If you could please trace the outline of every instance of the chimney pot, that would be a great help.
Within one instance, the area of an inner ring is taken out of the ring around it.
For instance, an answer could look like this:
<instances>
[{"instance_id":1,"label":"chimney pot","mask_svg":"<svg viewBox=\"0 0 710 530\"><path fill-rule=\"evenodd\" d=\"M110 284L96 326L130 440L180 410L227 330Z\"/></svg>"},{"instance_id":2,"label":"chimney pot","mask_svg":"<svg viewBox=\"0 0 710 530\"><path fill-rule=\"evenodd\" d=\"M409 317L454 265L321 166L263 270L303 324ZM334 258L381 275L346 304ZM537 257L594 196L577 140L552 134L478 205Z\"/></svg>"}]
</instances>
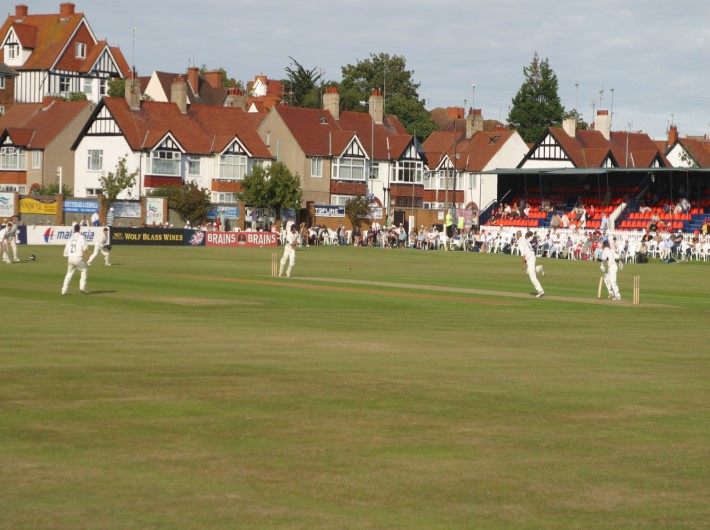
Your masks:
<instances>
[{"instance_id":1,"label":"chimney pot","mask_svg":"<svg viewBox=\"0 0 710 530\"><path fill-rule=\"evenodd\" d=\"M220 88L222 85L222 72L218 70L216 71L206 72L204 75L205 79L209 85L213 88Z\"/></svg>"},{"instance_id":2,"label":"chimney pot","mask_svg":"<svg viewBox=\"0 0 710 530\"><path fill-rule=\"evenodd\" d=\"M678 130L676 125L671 125L669 129L668 138L668 145L671 146L675 144L678 140L679 139Z\"/></svg>"}]
</instances>

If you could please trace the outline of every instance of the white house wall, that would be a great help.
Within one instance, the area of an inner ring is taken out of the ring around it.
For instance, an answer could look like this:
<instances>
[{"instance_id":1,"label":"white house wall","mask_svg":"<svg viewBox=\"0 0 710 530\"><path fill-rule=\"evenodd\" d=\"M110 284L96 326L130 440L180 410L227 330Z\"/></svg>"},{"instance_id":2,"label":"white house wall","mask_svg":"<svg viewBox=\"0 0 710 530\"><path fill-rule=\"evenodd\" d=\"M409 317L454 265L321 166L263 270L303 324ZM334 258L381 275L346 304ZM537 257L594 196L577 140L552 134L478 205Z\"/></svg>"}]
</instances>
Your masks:
<instances>
[{"instance_id":1,"label":"white house wall","mask_svg":"<svg viewBox=\"0 0 710 530\"><path fill-rule=\"evenodd\" d=\"M692 167L691 163L691 159L687 155L685 150L681 144L675 144L666 156L666 157L673 167Z\"/></svg>"},{"instance_id":2,"label":"white house wall","mask_svg":"<svg viewBox=\"0 0 710 530\"><path fill-rule=\"evenodd\" d=\"M139 187L143 179L145 164L141 164L141 156L137 153L133 153L123 136L85 136L80 143L75 152L75 188L74 193L76 197L87 197L87 189L93 189L100 188L99 177L110 172L115 172L119 160L124 157L126 158L127 169L129 173L140 170L138 181L132 192L132 197L137 197L139 193ZM101 171L89 171L88 166L88 150L103 150L103 166ZM117 198L122 199L128 199L128 192L124 192Z\"/></svg>"},{"instance_id":3,"label":"white house wall","mask_svg":"<svg viewBox=\"0 0 710 530\"><path fill-rule=\"evenodd\" d=\"M162 102L169 102L168 98L163 89L162 85L159 80L156 73L154 71L144 91L145 95L150 97L153 101Z\"/></svg>"}]
</instances>

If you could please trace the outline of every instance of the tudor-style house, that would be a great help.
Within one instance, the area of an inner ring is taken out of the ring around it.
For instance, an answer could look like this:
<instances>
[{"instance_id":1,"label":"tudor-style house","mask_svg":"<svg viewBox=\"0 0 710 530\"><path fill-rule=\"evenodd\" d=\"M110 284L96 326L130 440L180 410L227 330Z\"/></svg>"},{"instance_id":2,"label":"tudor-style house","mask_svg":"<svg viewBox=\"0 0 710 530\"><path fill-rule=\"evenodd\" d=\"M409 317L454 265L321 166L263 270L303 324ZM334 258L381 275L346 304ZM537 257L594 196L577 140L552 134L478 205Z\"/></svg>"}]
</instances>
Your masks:
<instances>
[{"instance_id":1,"label":"tudor-style house","mask_svg":"<svg viewBox=\"0 0 710 530\"><path fill-rule=\"evenodd\" d=\"M191 181L211 191L213 203L236 203L236 195L241 189L241 181L255 165L271 163L271 155L256 132L256 123L252 117L236 107L219 107L204 105L187 105L187 88L185 79L180 75L171 85L171 102L141 101L138 79L129 78L126 82L126 98L105 98L99 103L73 147L76 161L76 195L82 197L96 195L101 192L99 178L109 172L114 172L120 158L126 158L128 172L138 171L137 185L123 195L135 197L142 196L153 189L168 186L178 186Z\"/></svg>"},{"instance_id":2,"label":"tudor-style house","mask_svg":"<svg viewBox=\"0 0 710 530\"><path fill-rule=\"evenodd\" d=\"M666 156L673 167L690 167L705 168L710 167L710 140L707 136L699 137L679 137L677 125L671 125L669 129L667 152Z\"/></svg>"},{"instance_id":3,"label":"tudor-style house","mask_svg":"<svg viewBox=\"0 0 710 530\"><path fill-rule=\"evenodd\" d=\"M348 199L357 195L371 196L374 203L383 208L382 215L386 216L390 209L422 206L424 160L415 143L415 139L409 135L396 117L384 114L384 97L375 89L369 100L369 113L340 111L339 96L336 87L327 87L323 97L323 109L298 108L278 105L273 107L264 119L258 129L260 135L276 159L283 162L293 173L300 176L306 204L323 204L344 205Z\"/></svg>"},{"instance_id":4,"label":"tudor-style house","mask_svg":"<svg viewBox=\"0 0 710 530\"><path fill-rule=\"evenodd\" d=\"M84 93L87 99L96 103L108 90L108 83L111 78L125 78L131 71L120 49L110 46L104 41L98 41L83 14L75 12L75 4L68 2L59 4L59 13L31 15L26 5L17 5L14 14L9 16L0 29L0 60L19 74L15 80L14 93L16 103L41 103L46 96L56 96L65 97L72 93Z\"/></svg>"},{"instance_id":5,"label":"tudor-style house","mask_svg":"<svg viewBox=\"0 0 710 530\"><path fill-rule=\"evenodd\" d=\"M22 194L30 192L33 185L44 186L55 184L74 189L74 159L71 146L92 112L94 104L88 101L80 101L70 102L55 98L46 98L43 103L22 103L14 105L0 118L0 190L5 191L15 191Z\"/></svg>"},{"instance_id":6,"label":"tudor-style house","mask_svg":"<svg viewBox=\"0 0 710 530\"><path fill-rule=\"evenodd\" d=\"M562 128L550 127L534 145L520 163L518 167L524 169L542 168L546 169L555 168L656 168L669 166L668 161L656 144L646 133L625 131L611 132L611 118L607 110L598 110L592 130L578 130L574 119L565 119Z\"/></svg>"},{"instance_id":7,"label":"tudor-style house","mask_svg":"<svg viewBox=\"0 0 710 530\"><path fill-rule=\"evenodd\" d=\"M459 208L473 208L478 210L497 198L498 184L497 174L487 172L497 169L516 167L521 159L527 153L528 147L517 131L507 129L500 124L489 130L484 130L484 122L480 109L470 109L461 128L456 127L433 132L423 144L428 162L428 171L424 183L424 208L439 209L448 207L452 204Z\"/></svg>"}]
</instances>

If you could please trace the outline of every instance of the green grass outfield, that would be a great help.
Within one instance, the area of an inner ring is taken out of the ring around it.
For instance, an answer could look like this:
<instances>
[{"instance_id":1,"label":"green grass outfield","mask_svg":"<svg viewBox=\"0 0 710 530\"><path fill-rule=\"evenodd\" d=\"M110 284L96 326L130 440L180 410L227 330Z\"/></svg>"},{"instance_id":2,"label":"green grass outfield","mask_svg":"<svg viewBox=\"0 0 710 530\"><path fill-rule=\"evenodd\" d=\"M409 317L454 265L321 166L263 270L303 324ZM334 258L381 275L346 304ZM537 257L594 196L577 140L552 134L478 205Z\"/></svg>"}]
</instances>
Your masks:
<instances>
[{"instance_id":1,"label":"green grass outfield","mask_svg":"<svg viewBox=\"0 0 710 530\"><path fill-rule=\"evenodd\" d=\"M39 260L0 267L0 301L4 315L0 343L0 528L427 528L708 528L710 513L710 263L627 265L618 277L624 301L595 300L600 270L594 263L544 259L546 298L536 300L518 257L452 252L342 248L298 249L294 279L270 278L271 249L160 248L114 247L110 269L99 258L89 270L89 296L79 295L76 276L67 297L59 294L66 267L61 248L20 248L23 259L34 251ZM632 275L641 275L641 306L631 305Z\"/></svg>"}]
</instances>

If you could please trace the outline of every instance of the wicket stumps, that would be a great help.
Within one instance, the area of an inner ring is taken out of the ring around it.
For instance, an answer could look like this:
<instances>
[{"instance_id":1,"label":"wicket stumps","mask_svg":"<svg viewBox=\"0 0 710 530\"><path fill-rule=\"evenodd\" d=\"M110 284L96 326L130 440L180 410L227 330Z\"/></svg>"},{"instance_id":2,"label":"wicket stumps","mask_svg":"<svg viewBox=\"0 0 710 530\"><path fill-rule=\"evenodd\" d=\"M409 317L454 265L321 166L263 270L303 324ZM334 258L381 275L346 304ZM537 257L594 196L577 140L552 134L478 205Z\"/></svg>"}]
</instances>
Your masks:
<instances>
[{"instance_id":1,"label":"wicket stumps","mask_svg":"<svg viewBox=\"0 0 710 530\"><path fill-rule=\"evenodd\" d=\"M636 274L633 278L633 305L639 305L640 303L640 276Z\"/></svg>"},{"instance_id":2,"label":"wicket stumps","mask_svg":"<svg viewBox=\"0 0 710 530\"><path fill-rule=\"evenodd\" d=\"M271 276L273 277L277 277L278 275L278 266L279 266L276 252L272 252L271 259Z\"/></svg>"}]
</instances>

